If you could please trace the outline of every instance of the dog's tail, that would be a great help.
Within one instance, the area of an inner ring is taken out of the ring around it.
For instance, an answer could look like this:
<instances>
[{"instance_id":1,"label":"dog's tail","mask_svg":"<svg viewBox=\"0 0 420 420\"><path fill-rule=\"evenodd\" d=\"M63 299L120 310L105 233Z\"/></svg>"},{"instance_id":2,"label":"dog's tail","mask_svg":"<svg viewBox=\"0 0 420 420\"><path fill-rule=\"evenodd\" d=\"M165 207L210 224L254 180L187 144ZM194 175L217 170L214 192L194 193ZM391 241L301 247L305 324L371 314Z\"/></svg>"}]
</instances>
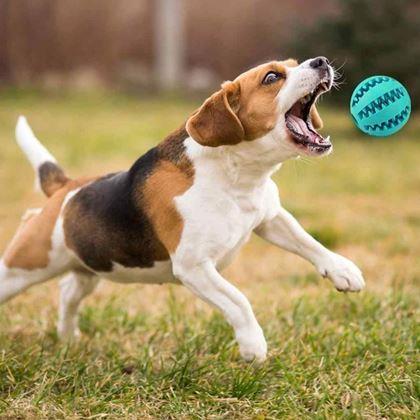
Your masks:
<instances>
[{"instance_id":1,"label":"dog's tail","mask_svg":"<svg viewBox=\"0 0 420 420\"><path fill-rule=\"evenodd\" d=\"M57 163L56 159L48 151L39 141L35 136L27 122L25 117L19 116L16 128L16 139L18 144L30 162L36 174L36 188L42 190L48 198L69 181L69 179Z\"/></svg>"}]
</instances>

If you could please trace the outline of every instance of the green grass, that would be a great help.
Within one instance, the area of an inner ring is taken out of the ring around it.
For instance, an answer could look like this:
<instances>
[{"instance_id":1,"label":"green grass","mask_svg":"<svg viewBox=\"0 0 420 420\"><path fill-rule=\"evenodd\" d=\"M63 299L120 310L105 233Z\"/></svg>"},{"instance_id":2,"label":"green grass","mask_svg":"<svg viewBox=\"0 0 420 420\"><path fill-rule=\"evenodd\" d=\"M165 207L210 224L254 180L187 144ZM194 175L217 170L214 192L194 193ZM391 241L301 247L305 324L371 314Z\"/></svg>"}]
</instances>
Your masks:
<instances>
[{"instance_id":1,"label":"green grass","mask_svg":"<svg viewBox=\"0 0 420 420\"><path fill-rule=\"evenodd\" d=\"M299 417L353 417L361 415L383 418L412 416L418 408L416 398L416 327L419 334L413 314L414 301L398 291L384 297L367 296L338 299L332 291L316 302L306 297L297 300L286 314L279 308L274 318L264 324L274 355L262 366L246 365L240 361L230 329L219 315L192 318L179 308L175 299L163 307L160 316L129 316L124 308L110 301L100 309L89 307L84 310L81 322L83 332L90 338L71 348L60 346L52 329L34 336L2 334L3 351L0 361L0 408L10 415L23 413L58 418L72 413L84 417L107 414L112 417L133 415L165 418L194 417L258 418ZM127 334L133 342L131 352L121 348L121 340L128 340Z\"/></svg>"},{"instance_id":2,"label":"green grass","mask_svg":"<svg viewBox=\"0 0 420 420\"><path fill-rule=\"evenodd\" d=\"M224 275L249 296L269 343L269 358L261 367L241 362L232 332L221 316L178 286L118 285L104 282L82 308L80 323L83 335L81 342L68 347L58 342L55 330L58 291L56 280L34 288L0 308L0 418L257 418L415 418L419 411L419 296L420 172L418 168L420 120L416 115L400 135L384 140L364 138L355 131L348 114L326 108L321 111L328 132L332 134L336 152L327 159L289 162L275 178L280 187L283 204L294 213L309 231L328 246L355 260L365 273L368 288L358 296L336 293L326 279L320 279L309 264L254 237ZM199 103L175 98L137 98L114 94L47 94L35 91L7 91L0 98L0 246L3 250L25 209L44 200L31 192L32 172L13 141L13 129L17 115L25 113L37 134L71 174L95 174L126 167L140 154L181 123Z\"/></svg>"}]
</instances>

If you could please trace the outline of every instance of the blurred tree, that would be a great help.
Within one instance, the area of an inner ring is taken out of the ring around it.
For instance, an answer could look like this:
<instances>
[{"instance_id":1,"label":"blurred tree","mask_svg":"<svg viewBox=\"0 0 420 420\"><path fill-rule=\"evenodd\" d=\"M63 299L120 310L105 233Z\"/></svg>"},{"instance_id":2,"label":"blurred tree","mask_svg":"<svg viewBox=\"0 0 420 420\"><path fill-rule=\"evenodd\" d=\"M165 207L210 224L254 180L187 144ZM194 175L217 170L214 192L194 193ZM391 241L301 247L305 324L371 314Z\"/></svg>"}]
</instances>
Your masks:
<instances>
[{"instance_id":1,"label":"blurred tree","mask_svg":"<svg viewBox=\"0 0 420 420\"><path fill-rule=\"evenodd\" d=\"M183 14L183 0L157 0L155 4L155 15L156 19L155 30L156 59L155 68L158 87L162 89L169 90L175 89L181 85L183 80L184 43Z\"/></svg>"},{"instance_id":2,"label":"blurred tree","mask_svg":"<svg viewBox=\"0 0 420 420\"><path fill-rule=\"evenodd\" d=\"M8 25L7 16L9 8L9 0L3 0L0 4L0 66L0 82L4 80L11 80L11 75L10 62L5 59L8 55Z\"/></svg>"},{"instance_id":3,"label":"blurred tree","mask_svg":"<svg viewBox=\"0 0 420 420\"><path fill-rule=\"evenodd\" d=\"M376 74L390 75L405 84L411 96L413 108L420 108L420 80L419 75L420 53L420 3L416 0L336 0L338 11L322 18L311 28L302 31L295 46L300 58L318 55L324 55L333 61L336 67L345 64L341 71L344 75L342 89L342 95L334 95L335 99L348 103L353 89L365 77Z\"/></svg>"}]
</instances>

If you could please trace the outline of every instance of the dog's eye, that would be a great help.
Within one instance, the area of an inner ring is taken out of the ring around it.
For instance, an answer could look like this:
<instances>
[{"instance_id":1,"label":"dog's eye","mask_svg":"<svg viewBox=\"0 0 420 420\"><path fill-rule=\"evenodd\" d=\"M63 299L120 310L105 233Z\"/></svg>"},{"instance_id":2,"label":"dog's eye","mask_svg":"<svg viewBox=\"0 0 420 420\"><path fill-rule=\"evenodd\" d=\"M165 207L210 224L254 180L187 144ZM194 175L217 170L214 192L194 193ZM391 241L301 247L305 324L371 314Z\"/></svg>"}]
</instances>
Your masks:
<instances>
[{"instance_id":1,"label":"dog's eye","mask_svg":"<svg viewBox=\"0 0 420 420\"><path fill-rule=\"evenodd\" d=\"M264 77L262 84L267 85L274 83L283 78L284 78L284 75L280 73L272 71L269 71Z\"/></svg>"}]
</instances>

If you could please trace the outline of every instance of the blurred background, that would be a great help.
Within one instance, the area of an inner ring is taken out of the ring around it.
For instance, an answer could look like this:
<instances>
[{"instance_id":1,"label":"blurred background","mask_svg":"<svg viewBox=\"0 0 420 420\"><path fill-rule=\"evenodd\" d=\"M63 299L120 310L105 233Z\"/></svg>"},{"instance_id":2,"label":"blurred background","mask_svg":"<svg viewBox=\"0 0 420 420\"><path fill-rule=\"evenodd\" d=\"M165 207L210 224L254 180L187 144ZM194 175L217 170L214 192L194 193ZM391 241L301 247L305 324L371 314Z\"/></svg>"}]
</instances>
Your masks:
<instances>
[{"instance_id":1,"label":"blurred background","mask_svg":"<svg viewBox=\"0 0 420 420\"><path fill-rule=\"evenodd\" d=\"M73 0L0 0L0 256L14 233L25 209L44 205L46 198L33 192L33 170L13 140L17 116L24 113L36 134L71 176L96 175L128 168L142 154L179 126L220 83L265 60L293 57L303 59L325 54L342 73L339 89L323 97L319 109L324 122L324 134L331 134L335 153L323 159L301 159L287 162L273 178L279 184L282 202L312 235L328 247L354 260L366 275L367 291L354 296L340 294L305 261L253 237L224 274L249 297L270 342L270 359L264 382L256 376L257 391L235 375L248 369L235 369L236 351L230 329L212 309L179 286L119 285L104 281L88 300L81 314L83 352L68 356L55 338L59 282L51 281L32 289L0 308L0 415L9 418L80 418L91 418L111 412L125 418L280 418L278 409L289 418L314 418L318 406L326 417L337 418L344 413L361 418L415 418L415 340L415 314L419 307L420 263L420 116L417 110L420 103L420 2L415 0ZM351 91L362 78L382 73L399 79L411 94L413 112L409 122L397 135L383 139L365 136L353 126L348 107ZM187 353L180 341L196 356L184 365L194 367L209 362L209 375L197 368L197 377L189 378L182 364L171 367ZM161 384L155 371L137 368L146 356L145 365L180 373L181 400L170 372ZM208 395L226 396L224 403L214 398L212 410L189 385L198 382ZM121 377L119 365L131 360L140 373ZM169 405L166 417L161 415L163 401L176 401L176 409ZM234 394L235 382L249 391ZM233 366L227 377L222 374L224 366ZM189 337L198 337L197 349ZM86 370L78 368L77 361L85 363ZM115 368L110 355L118 355Z\"/></svg>"},{"instance_id":2,"label":"blurred background","mask_svg":"<svg viewBox=\"0 0 420 420\"><path fill-rule=\"evenodd\" d=\"M210 2L191 0L78 0L67 1L47 0L0 0L0 81L3 85L43 87L49 89L76 88L80 89L109 88L130 91L187 89L191 91L214 89L222 80L232 78L249 67L266 60L292 56L300 59L323 54L332 60L336 67L344 66L342 94L333 96L338 102L347 103L351 89L367 74L388 74L405 83L412 96L415 108L420 102L420 81L418 67L420 60L420 3L415 0L320 0L313 2L302 0L214 0Z\"/></svg>"}]
</instances>

